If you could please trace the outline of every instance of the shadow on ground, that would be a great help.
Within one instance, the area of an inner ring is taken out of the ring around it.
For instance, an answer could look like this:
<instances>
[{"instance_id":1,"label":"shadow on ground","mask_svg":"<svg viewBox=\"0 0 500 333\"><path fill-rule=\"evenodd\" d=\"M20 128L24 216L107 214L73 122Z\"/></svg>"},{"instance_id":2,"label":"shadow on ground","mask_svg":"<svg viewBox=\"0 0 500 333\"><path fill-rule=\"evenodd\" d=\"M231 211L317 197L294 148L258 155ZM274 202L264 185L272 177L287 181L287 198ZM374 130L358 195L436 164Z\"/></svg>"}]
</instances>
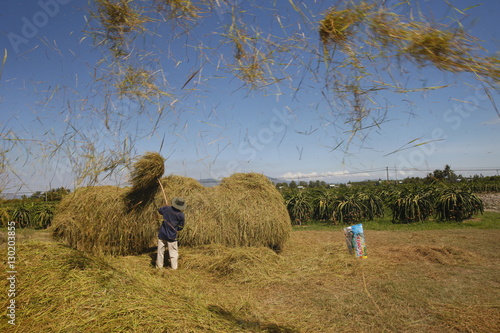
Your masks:
<instances>
[{"instance_id":1,"label":"shadow on ground","mask_svg":"<svg viewBox=\"0 0 500 333\"><path fill-rule=\"evenodd\" d=\"M226 320L235 324L243 329L257 329L263 332L274 333L298 333L299 331L293 328L282 326L272 323L262 323L258 321L254 321L244 320L235 316L230 312L219 306L215 305L209 305L208 310Z\"/></svg>"}]
</instances>

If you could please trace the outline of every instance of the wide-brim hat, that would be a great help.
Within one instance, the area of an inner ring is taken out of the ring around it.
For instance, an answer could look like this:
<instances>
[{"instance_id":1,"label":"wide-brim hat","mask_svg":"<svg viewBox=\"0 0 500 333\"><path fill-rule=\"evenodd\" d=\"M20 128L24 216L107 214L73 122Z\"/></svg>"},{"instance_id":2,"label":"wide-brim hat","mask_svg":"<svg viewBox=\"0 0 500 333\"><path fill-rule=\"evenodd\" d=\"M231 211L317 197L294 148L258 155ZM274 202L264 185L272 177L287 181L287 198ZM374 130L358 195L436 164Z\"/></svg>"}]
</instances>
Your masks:
<instances>
[{"instance_id":1,"label":"wide-brim hat","mask_svg":"<svg viewBox=\"0 0 500 333\"><path fill-rule=\"evenodd\" d=\"M184 199L182 198L176 197L172 199L172 206L177 209L181 211L182 211L186 208L186 204Z\"/></svg>"}]
</instances>

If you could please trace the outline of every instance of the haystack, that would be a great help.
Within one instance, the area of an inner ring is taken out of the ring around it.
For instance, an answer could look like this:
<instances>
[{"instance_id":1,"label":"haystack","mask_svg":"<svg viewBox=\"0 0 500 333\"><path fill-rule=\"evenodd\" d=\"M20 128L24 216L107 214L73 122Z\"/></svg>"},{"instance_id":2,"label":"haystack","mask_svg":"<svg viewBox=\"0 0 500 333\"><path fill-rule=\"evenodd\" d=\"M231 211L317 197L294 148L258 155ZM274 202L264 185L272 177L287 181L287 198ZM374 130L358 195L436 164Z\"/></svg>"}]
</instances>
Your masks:
<instances>
[{"instance_id":1,"label":"haystack","mask_svg":"<svg viewBox=\"0 0 500 333\"><path fill-rule=\"evenodd\" d=\"M224 179L220 185L210 188L192 187L184 191L182 183L190 184L189 178L185 178L178 188L171 187L172 193L182 193L188 204L186 211L186 227L180 235L180 244L190 246L195 246L209 244L220 244L231 247L250 246L265 246L277 251L281 250L288 237L291 230L291 223L281 195L275 188L271 181L263 175L255 173L238 173ZM168 177L163 179L165 186L171 186L171 181Z\"/></svg>"},{"instance_id":2,"label":"haystack","mask_svg":"<svg viewBox=\"0 0 500 333\"><path fill-rule=\"evenodd\" d=\"M173 175L161 178L163 158L155 153L149 153L134 164L131 189L106 186L81 188L64 198L57 211L51 227L54 237L75 248L85 252L124 255L140 253L154 245L162 219L156 210L165 204L165 197L169 205L173 197L182 197L187 201L186 216L186 227L179 234L179 243L184 246L194 246L210 244L219 244L232 247L251 246L265 246L277 251L281 250L289 235L291 228L290 219L280 194L265 176L253 173L245 174L235 174L223 180L219 186L208 189L192 178ZM164 193L159 185L160 180Z\"/></svg>"},{"instance_id":3,"label":"haystack","mask_svg":"<svg viewBox=\"0 0 500 333\"><path fill-rule=\"evenodd\" d=\"M155 211L154 202L155 196L159 189L159 179L164 173L164 159L157 153L148 152L134 163L130 181L132 186L128 188L121 188L113 186L100 186L80 188L63 199L56 212L51 227L54 238L58 239L72 247L85 252L97 254L127 255L140 253L152 245L151 241L158 229L159 216Z\"/></svg>"},{"instance_id":4,"label":"haystack","mask_svg":"<svg viewBox=\"0 0 500 333\"><path fill-rule=\"evenodd\" d=\"M129 190L113 186L98 186L81 188L64 198L60 204L54 217L51 228L54 238L60 240L69 246L88 253L99 254L125 255L139 253L150 246L151 237L157 230L157 220L150 210L142 209L130 210L126 198ZM143 223L148 219L150 223Z\"/></svg>"}]
</instances>

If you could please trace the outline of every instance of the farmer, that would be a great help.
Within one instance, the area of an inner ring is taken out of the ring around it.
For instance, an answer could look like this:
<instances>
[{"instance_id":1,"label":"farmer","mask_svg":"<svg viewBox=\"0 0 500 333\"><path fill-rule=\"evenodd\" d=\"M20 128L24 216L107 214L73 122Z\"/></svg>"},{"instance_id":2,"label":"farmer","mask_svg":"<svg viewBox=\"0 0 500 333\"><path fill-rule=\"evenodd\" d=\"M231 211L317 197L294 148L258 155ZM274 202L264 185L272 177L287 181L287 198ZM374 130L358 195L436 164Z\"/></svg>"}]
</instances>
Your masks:
<instances>
[{"instance_id":1,"label":"farmer","mask_svg":"<svg viewBox=\"0 0 500 333\"><path fill-rule=\"evenodd\" d=\"M177 232L183 229L185 221L185 217L183 212L186 206L184 199L176 197L172 199L172 206L164 206L158 209L158 213L162 215L164 220L159 230L158 239L158 250L156 268L163 268L164 264L164 254L166 246L167 246L170 259L171 269L177 269L178 265L178 251Z\"/></svg>"}]
</instances>

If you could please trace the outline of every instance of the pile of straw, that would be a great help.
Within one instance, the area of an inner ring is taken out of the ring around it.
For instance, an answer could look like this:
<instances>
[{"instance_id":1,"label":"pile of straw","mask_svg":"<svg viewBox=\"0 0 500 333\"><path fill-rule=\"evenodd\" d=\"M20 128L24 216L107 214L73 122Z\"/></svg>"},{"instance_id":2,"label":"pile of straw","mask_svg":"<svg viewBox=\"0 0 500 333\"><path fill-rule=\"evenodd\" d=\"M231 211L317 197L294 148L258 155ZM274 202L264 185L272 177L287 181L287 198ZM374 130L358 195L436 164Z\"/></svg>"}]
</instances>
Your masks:
<instances>
[{"instance_id":1,"label":"pile of straw","mask_svg":"<svg viewBox=\"0 0 500 333\"><path fill-rule=\"evenodd\" d=\"M132 188L122 188L111 186L103 186L82 188L65 197L58 208L51 227L54 237L72 247L85 252L97 254L127 255L140 253L155 245L158 229L162 220L156 210L165 204L165 198L169 205L173 197L183 197L187 203L186 214L186 227L179 235L180 245L193 246L209 244L219 244L232 247L249 246L268 247L279 252L288 238L291 227L290 219L280 194L265 176L253 173L247 174L235 174L223 180L221 185L211 188L204 187L192 178L172 175L159 179L163 170L163 158L156 153L148 153L134 164L134 169L131 174ZM159 185L160 180L164 193Z\"/></svg>"},{"instance_id":2,"label":"pile of straw","mask_svg":"<svg viewBox=\"0 0 500 333\"><path fill-rule=\"evenodd\" d=\"M193 248L185 248L183 252L183 268L207 272L216 277L221 281L224 280L248 285L253 284L262 285L264 280L268 283L275 278L282 279L283 267L287 265L283 256L266 247L227 247L217 244L212 244Z\"/></svg>"},{"instance_id":3,"label":"pile of straw","mask_svg":"<svg viewBox=\"0 0 500 333\"><path fill-rule=\"evenodd\" d=\"M130 181L133 187L127 192L126 197L130 209L139 206L144 207L149 205L153 201L156 192L158 192L160 179L163 175L165 171L164 163L165 159L160 154L152 152L147 152L139 159L134 164L130 177Z\"/></svg>"},{"instance_id":4,"label":"pile of straw","mask_svg":"<svg viewBox=\"0 0 500 333\"><path fill-rule=\"evenodd\" d=\"M128 206L126 198L129 190L113 186L98 186L81 188L65 197L60 204L54 217L51 228L55 238L74 248L88 253L101 254L123 255L140 253L151 246L151 239L157 230L158 219L150 209L136 208L132 209Z\"/></svg>"},{"instance_id":5,"label":"pile of straw","mask_svg":"<svg viewBox=\"0 0 500 333\"><path fill-rule=\"evenodd\" d=\"M245 246L261 246L268 247L279 252L288 238L291 227L291 223L281 195L264 175L253 173L238 173L224 179L220 185L212 188L203 188L203 191L193 191L184 195L188 203L186 211L186 227L181 235L180 242L185 245L195 246L214 243L232 247Z\"/></svg>"},{"instance_id":6,"label":"pile of straw","mask_svg":"<svg viewBox=\"0 0 500 333\"><path fill-rule=\"evenodd\" d=\"M134 163L130 178L131 188L121 188L113 186L98 186L81 188L64 198L60 204L53 220L51 229L54 237L72 247L88 253L122 255L141 253L152 245L151 240L157 231L159 218L154 209L155 194L159 191L159 178L164 174L164 158L157 153L148 152Z\"/></svg>"}]
</instances>

